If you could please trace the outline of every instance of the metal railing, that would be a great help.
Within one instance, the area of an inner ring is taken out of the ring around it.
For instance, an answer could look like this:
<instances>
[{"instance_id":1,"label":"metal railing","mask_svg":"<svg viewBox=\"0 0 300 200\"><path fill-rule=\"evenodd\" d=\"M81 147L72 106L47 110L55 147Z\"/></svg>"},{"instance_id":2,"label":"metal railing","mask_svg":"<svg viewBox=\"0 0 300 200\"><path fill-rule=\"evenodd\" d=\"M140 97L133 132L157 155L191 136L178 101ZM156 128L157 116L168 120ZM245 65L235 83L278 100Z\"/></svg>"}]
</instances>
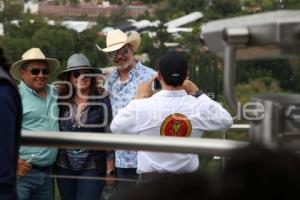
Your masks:
<instances>
[{"instance_id":1,"label":"metal railing","mask_svg":"<svg viewBox=\"0 0 300 200\"><path fill-rule=\"evenodd\" d=\"M119 134L95 133L73 132L62 132L32 131L22 131L22 139L21 141L22 145L31 146L69 147L76 148L101 149L118 149L141 150L167 152L190 153L206 154L223 156L228 155L232 150L244 147L248 145L248 142L243 142L230 140L195 138L162 137L158 136L149 136L131 135ZM230 130L241 131L245 131L249 129L249 125L243 124L239 125L237 124L232 126Z\"/></svg>"}]
</instances>

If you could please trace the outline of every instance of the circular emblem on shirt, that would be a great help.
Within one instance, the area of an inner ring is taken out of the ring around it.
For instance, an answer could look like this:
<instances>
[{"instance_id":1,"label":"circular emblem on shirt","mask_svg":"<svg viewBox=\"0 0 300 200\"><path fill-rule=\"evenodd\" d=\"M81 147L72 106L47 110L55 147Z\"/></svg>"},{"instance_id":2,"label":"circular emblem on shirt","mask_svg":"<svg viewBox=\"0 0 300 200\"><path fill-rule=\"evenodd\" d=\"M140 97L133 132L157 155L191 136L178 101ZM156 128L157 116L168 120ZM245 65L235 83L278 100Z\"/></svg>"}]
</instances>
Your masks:
<instances>
[{"instance_id":1,"label":"circular emblem on shirt","mask_svg":"<svg viewBox=\"0 0 300 200\"><path fill-rule=\"evenodd\" d=\"M160 135L163 136L169 136L186 137L190 136L192 128L190 120L185 116L179 113L175 113L171 115L170 115L164 120L160 129Z\"/></svg>"}]
</instances>

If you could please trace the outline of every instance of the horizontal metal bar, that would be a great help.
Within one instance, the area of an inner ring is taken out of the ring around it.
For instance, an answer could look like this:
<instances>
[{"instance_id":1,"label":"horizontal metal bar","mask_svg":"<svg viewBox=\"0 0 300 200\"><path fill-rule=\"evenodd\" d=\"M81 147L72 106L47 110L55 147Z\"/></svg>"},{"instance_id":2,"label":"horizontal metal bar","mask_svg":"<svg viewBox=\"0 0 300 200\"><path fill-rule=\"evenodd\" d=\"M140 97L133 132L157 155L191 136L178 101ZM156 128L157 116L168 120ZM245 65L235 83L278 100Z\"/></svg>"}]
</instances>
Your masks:
<instances>
[{"instance_id":1,"label":"horizontal metal bar","mask_svg":"<svg viewBox=\"0 0 300 200\"><path fill-rule=\"evenodd\" d=\"M242 142L227 140L197 138L184 138L172 137L150 136L130 135L120 134L98 133L70 132L24 131L22 133L22 145L33 146L40 146L73 148L104 149L108 150L116 149L141 150L167 152L190 153L217 155L228 155L230 151L247 146L249 142Z\"/></svg>"},{"instance_id":2,"label":"horizontal metal bar","mask_svg":"<svg viewBox=\"0 0 300 200\"><path fill-rule=\"evenodd\" d=\"M232 131L249 131L250 127L250 125L248 124L233 124L229 130Z\"/></svg>"}]
</instances>

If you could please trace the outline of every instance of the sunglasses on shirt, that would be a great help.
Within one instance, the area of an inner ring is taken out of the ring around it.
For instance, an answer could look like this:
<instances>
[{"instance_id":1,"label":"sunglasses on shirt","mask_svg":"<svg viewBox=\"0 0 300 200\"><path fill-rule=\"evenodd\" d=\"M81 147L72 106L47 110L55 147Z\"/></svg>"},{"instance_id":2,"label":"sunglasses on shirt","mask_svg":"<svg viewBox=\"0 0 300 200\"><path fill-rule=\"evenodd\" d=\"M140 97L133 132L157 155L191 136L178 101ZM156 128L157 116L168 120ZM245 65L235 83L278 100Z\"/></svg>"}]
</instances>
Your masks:
<instances>
[{"instance_id":1,"label":"sunglasses on shirt","mask_svg":"<svg viewBox=\"0 0 300 200\"><path fill-rule=\"evenodd\" d=\"M35 76L40 74L41 72L42 74L43 75L49 75L49 69L47 68L39 69L41 68L32 68L30 72L31 72L31 74Z\"/></svg>"},{"instance_id":2,"label":"sunglasses on shirt","mask_svg":"<svg viewBox=\"0 0 300 200\"><path fill-rule=\"evenodd\" d=\"M84 75L92 73L89 71L74 71L73 73L72 71L72 75L76 80L80 75Z\"/></svg>"},{"instance_id":3,"label":"sunglasses on shirt","mask_svg":"<svg viewBox=\"0 0 300 200\"><path fill-rule=\"evenodd\" d=\"M108 56L113 59L114 59L117 54L118 53L119 53L123 56L127 54L128 52L128 48L124 46L123 48L122 46L122 48L115 51L109 52L107 52Z\"/></svg>"}]
</instances>

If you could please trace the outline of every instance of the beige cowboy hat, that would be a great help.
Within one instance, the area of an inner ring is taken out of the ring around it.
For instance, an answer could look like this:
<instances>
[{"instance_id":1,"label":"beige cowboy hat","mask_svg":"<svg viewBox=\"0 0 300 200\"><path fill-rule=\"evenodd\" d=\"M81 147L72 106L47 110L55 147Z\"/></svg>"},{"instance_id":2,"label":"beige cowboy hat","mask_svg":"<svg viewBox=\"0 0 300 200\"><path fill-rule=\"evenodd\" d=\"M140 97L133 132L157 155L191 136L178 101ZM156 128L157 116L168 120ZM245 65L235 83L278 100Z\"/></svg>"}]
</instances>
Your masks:
<instances>
[{"instance_id":1,"label":"beige cowboy hat","mask_svg":"<svg viewBox=\"0 0 300 200\"><path fill-rule=\"evenodd\" d=\"M39 48L32 48L28 50L22 55L22 60L20 60L15 63L11 66L10 71L11 75L16 79L19 80L21 79L20 70L21 66L30 61L45 61L48 63L49 71L49 75L52 75L55 71L59 65L59 61L57 59L51 58L46 58L45 56Z\"/></svg>"},{"instance_id":2,"label":"beige cowboy hat","mask_svg":"<svg viewBox=\"0 0 300 200\"><path fill-rule=\"evenodd\" d=\"M121 48L125 45L127 44L131 44L134 52L138 49L141 41L139 33L134 31L127 37L127 35L119 29L117 29L107 33L106 42L106 46L108 47L101 49L96 43L96 48L97 46L98 50L105 53L115 51Z\"/></svg>"}]
</instances>

